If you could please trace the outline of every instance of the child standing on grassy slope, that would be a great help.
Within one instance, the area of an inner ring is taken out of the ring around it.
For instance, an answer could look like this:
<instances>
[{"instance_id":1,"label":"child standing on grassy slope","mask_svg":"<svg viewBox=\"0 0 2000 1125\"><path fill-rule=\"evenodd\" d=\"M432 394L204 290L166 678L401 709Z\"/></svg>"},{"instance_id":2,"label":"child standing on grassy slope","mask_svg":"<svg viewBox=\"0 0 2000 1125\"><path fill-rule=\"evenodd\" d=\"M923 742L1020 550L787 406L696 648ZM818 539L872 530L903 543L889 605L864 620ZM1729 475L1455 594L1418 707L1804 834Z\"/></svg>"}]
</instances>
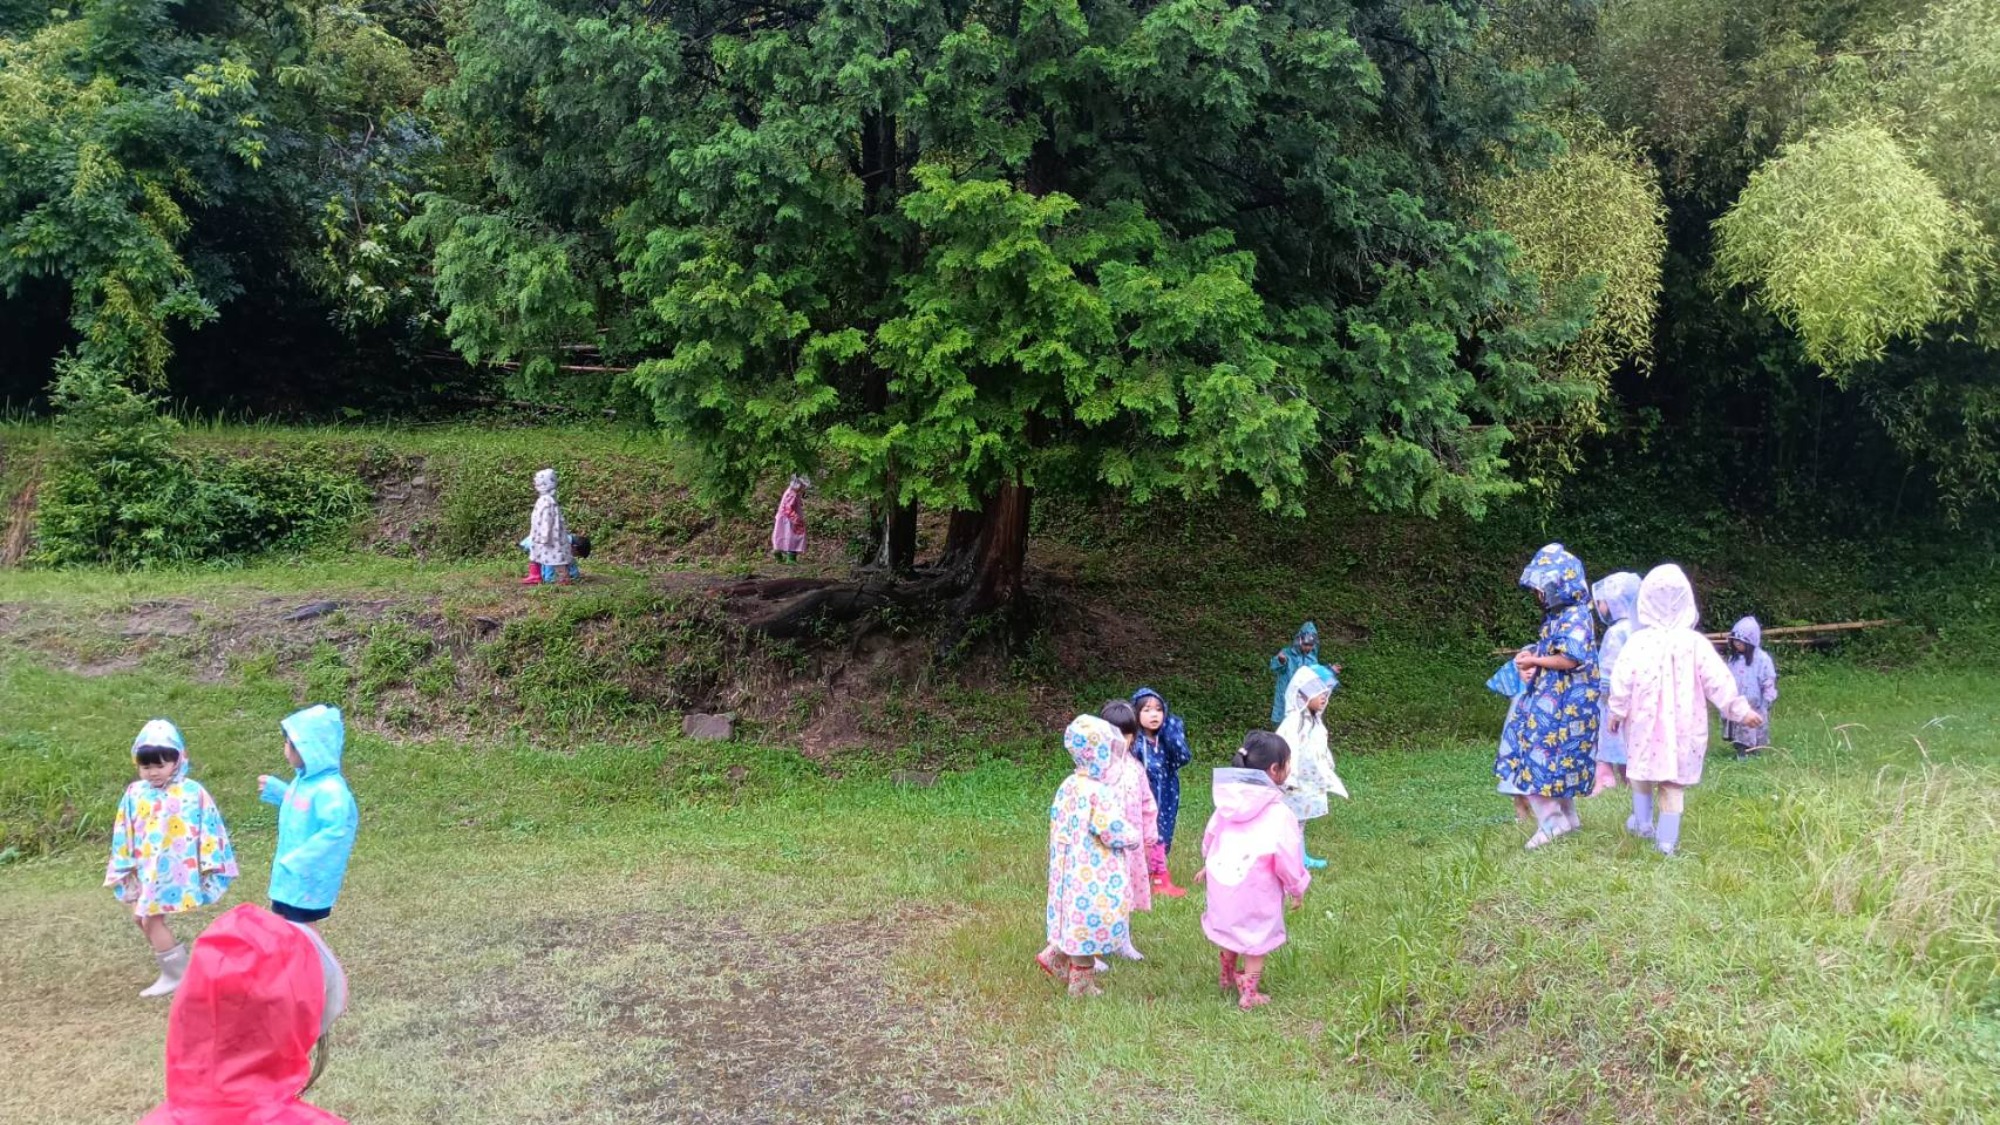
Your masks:
<instances>
[{"instance_id":1,"label":"child standing on grassy slope","mask_svg":"<svg viewBox=\"0 0 2000 1125\"><path fill-rule=\"evenodd\" d=\"M1205 866L1196 878L1207 886L1207 904L1202 920L1204 934L1220 948L1220 984L1225 994L1236 994L1241 1008L1248 1011L1269 1001L1258 989L1266 956L1288 940L1283 912L1287 900L1298 906L1311 881L1293 816L1283 803L1292 754L1286 740L1267 732L1251 732L1228 767L1213 771L1214 812L1205 828L1202 846Z\"/></svg>"},{"instance_id":2,"label":"child standing on grassy slope","mask_svg":"<svg viewBox=\"0 0 2000 1125\"><path fill-rule=\"evenodd\" d=\"M1050 808L1046 929L1048 947L1035 959L1044 972L1067 981L1070 996L1096 995L1102 991L1094 981L1096 957L1121 952L1129 941L1129 877L1124 854L1143 846L1138 829L1126 819L1123 800L1108 781L1118 755L1126 753L1116 728L1097 716L1081 715L1065 730L1064 743L1077 768L1060 787Z\"/></svg>"},{"instance_id":3,"label":"child standing on grassy slope","mask_svg":"<svg viewBox=\"0 0 2000 1125\"><path fill-rule=\"evenodd\" d=\"M209 906L222 898L238 870L222 815L206 788L189 777L190 763L182 734L169 720L157 719L146 723L130 749L141 778L128 786L117 811L105 881L119 901L132 909L135 922L154 952L160 970L158 979L140 993L143 998L172 994L180 986L190 958L186 947L175 940L165 916Z\"/></svg>"},{"instance_id":4,"label":"child standing on grassy slope","mask_svg":"<svg viewBox=\"0 0 2000 1125\"><path fill-rule=\"evenodd\" d=\"M1637 836L1655 838L1659 851L1670 856L1677 852L1685 788L1700 782L1708 737L1704 698L1728 720L1755 728L1763 722L1752 703L1739 692L1733 676L1710 642L1695 627L1700 618L1691 586L1679 566L1664 563L1647 574L1640 588L1637 614L1640 628L1625 646L1612 679L1608 713L1615 730L1624 735L1628 776L1634 788L1634 817L1627 827ZM1658 827L1652 822L1657 793Z\"/></svg>"},{"instance_id":5,"label":"child standing on grassy slope","mask_svg":"<svg viewBox=\"0 0 2000 1125\"><path fill-rule=\"evenodd\" d=\"M261 799L279 806L278 838L269 890L272 912L291 922L315 925L330 915L343 883L358 826L358 808L340 769L344 746L344 722L339 709L318 704L295 713L282 721L286 758L297 772L289 785L267 774L259 778Z\"/></svg>"},{"instance_id":6,"label":"child standing on grassy slope","mask_svg":"<svg viewBox=\"0 0 2000 1125\"><path fill-rule=\"evenodd\" d=\"M1122 743L1107 780L1118 795L1125 820L1138 831L1142 846L1121 853L1126 869L1131 913L1150 912L1152 904L1149 871L1149 853L1158 843L1158 811L1137 746L1138 725L1135 710L1125 700L1111 700L1100 709L1100 717L1118 731ZM1129 937L1120 954L1132 960L1144 960Z\"/></svg>"},{"instance_id":7,"label":"child standing on grassy slope","mask_svg":"<svg viewBox=\"0 0 2000 1125\"><path fill-rule=\"evenodd\" d=\"M527 541L530 563L529 573L522 581L522 585L567 584L581 578L563 514L556 497L557 477L552 467L536 471L533 480L538 496L531 515L531 524Z\"/></svg>"},{"instance_id":8,"label":"child standing on grassy slope","mask_svg":"<svg viewBox=\"0 0 2000 1125\"><path fill-rule=\"evenodd\" d=\"M1326 867L1326 861L1311 856L1305 844L1305 822L1328 814L1328 792L1347 798L1348 793L1337 772L1324 719L1324 710L1339 682L1333 669L1315 664L1298 670L1288 688L1286 718L1276 733L1286 741L1291 751L1291 768L1285 787L1285 801L1298 820L1303 863L1312 870Z\"/></svg>"},{"instance_id":9,"label":"child standing on grassy slope","mask_svg":"<svg viewBox=\"0 0 2000 1125\"><path fill-rule=\"evenodd\" d=\"M1192 762L1182 718L1170 712L1161 694L1143 686L1132 695L1132 704L1138 711L1138 731L1135 750L1143 762L1158 814L1158 843L1148 846L1148 865L1152 892L1171 898L1183 897L1187 892L1172 881L1168 863L1176 829L1180 800L1180 770Z\"/></svg>"},{"instance_id":10,"label":"child standing on grassy slope","mask_svg":"<svg viewBox=\"0 0 2000 1125\"><path fill-rule=\"evenodd\" d=\"M1573 800L1589 792L1595 780L1595 750L1599 725L1597 652L1589 586L1582 563L1558 542L1543 546L1523 571L1518 583L1535 594L1545 614L1537 642L1517 652L1514 665L1528 686L1519 706L1510 712L1495 769L1501 793L1527 798L1540 827L1525 847L1535 850L1580 827Z\"/></svg>"},{"instance_id":11,"label":"child standing on grassy slope","mask_svg":"<svg viewBox=\"0 0 2000 1125\"><path fill-rule=\"evenodd\" d=\"M1281 650L1270 661L1269 666L1275 677L1274 695L1270 720L1274 728L1283 723L1288 712L1287 690L1298 671L1317 663L1318 633L1314 622L1308 621L1301 626L1291 645Z\"/></svg>"},{"instance_id":12,"label":"child standing on grassy slope","mask_svg":"<svg viewBox=\"0 0 2000 1125\"><path fill-rule=\"evenodd\" d=\"M1634 630L1641 577L1631 572L1615 572L1594 585L1592 591L1596 611L1606 627L1599 646L1599 683L1600 709L1609 694L1609 682L1619 656ZM1624 781L1626 757L1622 735L1611 731L1601 709L1597 755L1596 783L1591 796L1619 787Z\"/></svg>"},{"instance_id":13,"label":"child standing on grassy slope","mask_svg":"<svg viewBox=\"0 0 2000 1125\"><path fill-rule=\"evenodd\" d=\"M1738 621L1731 629L1729 667L1738 689L1757 711L1762 721L1755 726L1731 722L1725 724L1725 737L1734 746L1737 758L1741 759L1770 744L1769 720L1771 707L1778 696L1774 663L1766 651L1761 648L1761 625L1755 616L1746 616Z\"/></svg>"},{"instance_id":14,"label":"child standing on grassy slope","mask_svg":"<svg viewBox=\"0 0 2000 1125\"><path fill-rule=\"evenodd\" d=\"M774 517L771 544L774 556L779 562L796 563L807 542L806 527L802 512L802 499L811 482L805 475L792 475Z\"/></svg>"}]
</instances>

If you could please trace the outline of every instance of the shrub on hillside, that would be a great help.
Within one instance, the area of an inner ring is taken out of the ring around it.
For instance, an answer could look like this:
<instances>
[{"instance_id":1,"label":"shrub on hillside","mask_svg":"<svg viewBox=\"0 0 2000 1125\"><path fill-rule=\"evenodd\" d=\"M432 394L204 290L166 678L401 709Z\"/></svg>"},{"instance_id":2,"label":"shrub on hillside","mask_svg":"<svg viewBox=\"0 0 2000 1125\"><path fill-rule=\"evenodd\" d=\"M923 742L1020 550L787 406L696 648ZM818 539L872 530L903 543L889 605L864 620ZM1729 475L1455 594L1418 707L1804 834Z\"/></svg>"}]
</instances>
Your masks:
<instances>
[{"instance_id":1,"label":"shrub on hillside","mask_svg":"<svg viewBox=\"0 0 2000 1125\"><path fill-rule=\"evenodd\" d=\"M293 451L284 456L189 455L176 446L177 424L159 413L157 403L102 369L70 363L63 368L51 394L60 412L57 464L38 498L36 559L51 565L106 564L131 567L228 559L275 548L303 546L348 528L366 509L369 493L359 477L322 452Z\"/></svg>"}]
</instances>

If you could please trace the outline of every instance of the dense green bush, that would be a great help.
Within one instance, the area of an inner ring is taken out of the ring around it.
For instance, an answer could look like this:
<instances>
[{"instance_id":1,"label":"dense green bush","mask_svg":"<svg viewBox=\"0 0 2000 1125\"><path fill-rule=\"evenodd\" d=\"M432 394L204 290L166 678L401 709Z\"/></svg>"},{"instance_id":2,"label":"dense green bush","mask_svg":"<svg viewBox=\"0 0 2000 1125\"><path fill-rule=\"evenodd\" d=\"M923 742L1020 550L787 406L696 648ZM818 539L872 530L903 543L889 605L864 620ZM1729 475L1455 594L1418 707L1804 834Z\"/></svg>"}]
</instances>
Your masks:
<instances>
[{"instance_id":1,"label":"dense green bush","mask_svg":"<svg viewBox=\"0 0 2000 1125\"><path fill-rule=\"evenodd\" d=\"M177 424L159 413L157 403L104 370L70 364L59 376L52 395L60 411L57 464L39 496L36 558L49 565L105 564L132 567L238 558L274 548L299 548L347 529L368 508L369 492L357 474L322 448L292 449L282 455L189 454L176 446Z\"/></svg>"}]
</instances>

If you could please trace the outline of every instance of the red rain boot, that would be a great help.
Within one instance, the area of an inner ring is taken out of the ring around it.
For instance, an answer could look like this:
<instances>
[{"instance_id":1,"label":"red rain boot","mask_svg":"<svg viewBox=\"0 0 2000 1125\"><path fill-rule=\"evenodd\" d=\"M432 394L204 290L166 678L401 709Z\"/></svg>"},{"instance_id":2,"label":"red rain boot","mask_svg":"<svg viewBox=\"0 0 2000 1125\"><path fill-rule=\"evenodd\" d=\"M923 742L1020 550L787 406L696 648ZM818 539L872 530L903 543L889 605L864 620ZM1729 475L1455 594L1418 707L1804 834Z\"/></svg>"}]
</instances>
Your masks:
<instances>
[{"instance_id":1,"label":"red rain boot","mask_svg":"<svg viewBox=\"0 0 2000 1125\"><path fill-rule=\"evenodd\" d=\"M1239 991L1238 976L1237 972L1239 956L1234 950L1221 950L1220 961L1220 987L1225 994L1234 994Z\"/></svg>"},{"instance_id":2,"label":"red rain boot","mask_svg":"<svg viewBox=\"0 0 2000 1125\"><path fill-rule=\"evenodd\" d=\"M541 568L538 564L530 562L528 566L528 575L520 581L521 586L537 586L543 583Z\"/></svg>"},{"instance_id":3,"label":"red rain boot","mask_svg":"<svg viewBox=\"0 0 2000 1125\"><path fill-rule=\"evenodd\" d=\"M1186 888L1180 887L1173 883L1170 872L1164 871L1152 876L1152 892L1157 895L1173 898L1183 897L1188 893Z\"/></svg>"},{"instance_id":4,"label":"red rain boot","mask_svg":"<svg viewBox=\"0 0 2000 1125\"><path fill-rule=\"evenodd\" d=\"M1246 1011L1270 1003L1270 998L1258 991L1261 976L1261 972L1247 972L1238 974L1239 1008Z\"/></svg>"}]
</instances>

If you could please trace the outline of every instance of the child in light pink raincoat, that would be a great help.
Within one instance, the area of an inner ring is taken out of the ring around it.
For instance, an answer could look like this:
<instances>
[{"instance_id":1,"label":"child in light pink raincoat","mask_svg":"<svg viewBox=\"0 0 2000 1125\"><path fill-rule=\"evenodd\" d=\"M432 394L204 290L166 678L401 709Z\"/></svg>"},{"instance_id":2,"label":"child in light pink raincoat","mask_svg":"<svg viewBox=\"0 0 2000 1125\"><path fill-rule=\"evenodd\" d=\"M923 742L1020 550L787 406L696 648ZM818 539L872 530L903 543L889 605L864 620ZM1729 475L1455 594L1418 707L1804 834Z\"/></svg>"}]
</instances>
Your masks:
<instances>
[{"instance_id":1,"label":"child in light pink raincoat","mask_svg":"<svg viewBox=\"0 0 2000 1125\"><path fill-rule=\"evenodd\" d=\"M790 479L774 517L771 545L774 556L780 562L797 563L800 552L806 547L806 526L802 512L802 497L810 485L810 479L802 475L794 475Z\"/></svg>"},{"instance_id":2,"label":"child in light pink raincoat","mask_svg":"<svg viewBox=\"0 0 2000 1125\"><path fill-rule=\"evenodd\" d=\"M1266 956L1288 940L1283 913L1287 898L1297 907L1310 883L1296 819L1286 805L1283 787L1290 770L1291 748L1285 740L1267 731L1248 734L1231 767L1213 771L1214 812L1205 829L1202 848L1206 866L1195 878L1206 883L1207 904L1202 920L1203 931L1221 950L1221 988L1236 995L1241 1009L1248 1010L1269 1002L1258 989Z\"/></svg>"},{"instance_id":3,"label":"child in light pink raincoat","mask_svg":"<svg viewBox=\"0 0 2000 1125\"><path fill-rule=\"evenodd\" d=\"M1126 821L1140 834L1144 846L1123 853L1128 872L1130 910L1134 913L1152 911L1150 851L1160 842L1158 806L1137 748L1138 724L1135 709L1126 700L1111 700L1101 710L1099 716L1118 730L1125 749L1116 756L1108 780L1120 797ZM1130 940L1119 954L1133 960L1145 959Z\"/></svg>"},{"instance_id":4,"label":"child in light pink raincoat","mask_svg":"<svg viewBox=\"0 0 2000 1125\"><path fill-rule=\"evenodd\" d=\"M1627 775L1634 791L1634 814L1627 828L1635 835L1654 838L1659 851L1670 856L1677 851L1685 789L1701 780L1709 729L1703 701L1713 704L1727 720L1755 727L1763 722L1752 703L1741 694L1727 665L1696 627L1699 615L1691 585L1679 566L1667 563L1648 572L1640 586L1637 613L1639 628L1626 643L1613 674L1607 714L1616 732L1623 735L1627 759ZM1658 823L1652 822L1657 794Z\"/></svg>"}]
</instances>

